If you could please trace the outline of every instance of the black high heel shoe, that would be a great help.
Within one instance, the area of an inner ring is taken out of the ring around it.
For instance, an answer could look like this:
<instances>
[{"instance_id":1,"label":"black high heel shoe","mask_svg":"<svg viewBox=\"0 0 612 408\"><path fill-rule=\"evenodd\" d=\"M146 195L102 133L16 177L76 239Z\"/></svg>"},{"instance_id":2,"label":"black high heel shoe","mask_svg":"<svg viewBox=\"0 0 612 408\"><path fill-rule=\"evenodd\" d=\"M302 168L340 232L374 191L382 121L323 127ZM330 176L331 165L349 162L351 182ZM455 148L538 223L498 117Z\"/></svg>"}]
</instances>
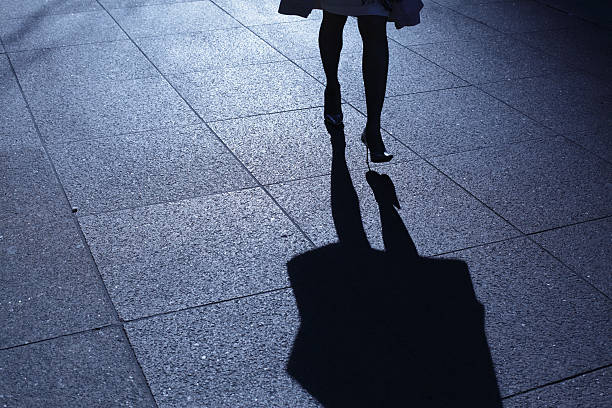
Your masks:
<instances>
[{"instance_id":1,"label":"black high heel shoe","mask_svg":"<svg viewBox=\"0 0 612 408\"><path fill-rule=\"evenodd\" d=\"M343 125L343 114L341 108L341 102L340 85L331 88L327 85L324 92L324 120L327 125L335 126L339 126Z\"/></svg>"},{"instance_id":2,"label":"black high heel shoe","mask_svg":"<svg viewBox=\"0 0 612 408\"><path fill-rule=\"evenodd\" d=\"M361 136L361 140L364 144L369 152L369 156L371 161L375 163L386 162L390 161L393 157L393 155L387 152L382 139L379 131L377 135L366 135L366 130L364 130ZM368 158L366 154L366 162Z\"/></svg>"}]
</instances>

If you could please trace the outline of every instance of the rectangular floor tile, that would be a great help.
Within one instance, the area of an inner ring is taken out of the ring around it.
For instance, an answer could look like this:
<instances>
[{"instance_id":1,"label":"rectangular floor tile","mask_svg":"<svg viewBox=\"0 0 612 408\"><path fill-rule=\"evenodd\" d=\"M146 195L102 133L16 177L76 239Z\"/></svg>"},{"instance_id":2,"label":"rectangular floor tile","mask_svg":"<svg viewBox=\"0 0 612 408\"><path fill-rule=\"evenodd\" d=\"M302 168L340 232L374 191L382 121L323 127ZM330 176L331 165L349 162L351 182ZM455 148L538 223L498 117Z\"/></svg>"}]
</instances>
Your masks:
<instances>
[{"instance_id":1,"label":"rectangular floor tile","mask_svg":"<svg viewBox=\"0 0 612 408\"><path fill-rule=\"evenodd\" d=\"M609 364L612 358L609 323L609 300L562 265L526 239L519 239L454 253L450 257L467 261L477 298L484 305L486 333L502 396L507 396Z\"/></svg>"},{"instance_id":2,"label":"rectangular floor tile","mask_svg":"<svg viewBox=\"0 0 612 408\"><path fill-rule=\"evenodd\" d=\"M563 139L558 139L525 142L498 148L485 149L432 159L441 170L489 206L524 232L529 233L605 216L612 214L612 165L606 162Z\"/></svg>"},{"instance_id":3,"label":"rectangular floor tile","mask_svg":"<svg viewBox=\"0 0 612 408\"><path fill-rule=\"evenodd\" d=\"M466 85L467 83L402 46L392 42L389 44L390 58L390 64L387 83L386 96L400 95ZM365 99L365 92L363 84L361 54L342 54L339 69L339 78L341 85L342 97L350 102ZM297 64L325 84L325 76L320 58L297 60Z\"/></svg>"},{"instance_id":4,"label":"rectangular floor tile","mask_svg":"<svg viewBox=\"0 0 612 408\"><path fill-rule=\"evenodd\" d=\"M99 0L101 4L105 7L109 9L121 8L136 7L152 5L163 4L169 4L185 2L189 0Z\"/></svg>"},{"instance_id":5,"label":"rectangular floor tile","mask_svg":"<svg viewBox=\"0 0 612 408\"><path fill-rule=\"evenodd\" d=\"M462 5L460 9L461 13L496 29L502 32L524 32L542 30L550 30L578 26L584 24L580 19L571 16L535 1L527 0L522 1L510 2L497 2L482 4L478 4Z\"/></svg>"},{"instance_id":6,"label":"rectangular floor tile","mask_svg":"<svg viewBox=\"0 0 612 408\"><path fill-rule=\"evenodd\" d=\"M291 16L278 13L279 5L279 1L275 0L259 0L256 2L240 0L215 0L216 4L243 24L249 26L267 24L271 24L294 21L302 21L302 17L293 15ZM315 10L307 17L310 19L317 18L321 18L322 12Z\"/></svg>"},{"instance_id":7,"label":"rectangular floor tile","mask_svg":"<svg viewBox=\"0 0 612 408\"><path fill-rule=\"evenodd\" d=\"M480 86L483 90L559 133L570 133L612 127L612 86L607 82L590 76L577 73L562 73L533 78L500 82Z\"/></svg>"},{"instance_id":8,"label":"rectangular floor tile","mask_svg":"<svg viewBox=\"0 0 612 408\"><path fill-rule=\"evenodd\" d=\"M38 146L26 146L19 148L13 148L8 151L0 151L0 186L2 186L2 193L0 197L0 221L4 223L9 221L30 222L39 223L53 221L70 214L69 207L61 187L42 147Z\"/></svg>"},{"instance_id":9,"label":"rectangular floor tile","mask_svg":"<svg viewBox=\"0 0 612 408\"><path fill-rule=\"evenodd\" d=\"M496 30L447 8L439 5L430 1L424 1L425 5L421 12L421 23L413 27L408 27L398 30L393 29L388 31L389 37L401 44L408 46L419 44L424 44L448 41L467 40L481 38L485 36L499 34Z\"/></svg>"},{"instance_id":10,"label":"rectangular floor tile","mask_svg":"<svg viewBox=\"0 0 612 408\"><path fill-rule=\"evenodd\" d=\"M209 303L286 286L285 264L292 256L305 250L309 244L291 222L261 189L254 189L141 208L79 218L80 222L97 264L121 317L127 320L162 312L166 312Z\"/></svg>"},{"instance_id":11,"label":"rectangular floor tile","mask_svg":"<svg viewBox=\"0 0 612 408\"><path fill-rule=\"evenodd\" d=\"M609 403L609 391L612 386L612 369L608 367L600 370L532 391L525 394L514 397L504 401L504 408L511 408L530 407L539 408L551 407L568 408L580 406L585 407L606 407Z\"/></svg>"},{"instance_id":12,"label":"rectangular floor tile","mask_svg":"<svg viewBox=\"0 0 612 408\"><path fill-rule=\"evenodd\" d=\"M429 255L460 249L519 235L516 231L430 166L420 161L383 166L376 170L383 174L388 174L394 184L401 208L399 212L420 254ZM316 178L268 186L270 192L291 217L295 219L316 245L323 245L337 241L334 221L331 210L331 176L322 176ZM365 230L371 245L378 249L384 249L383 245L378 206L364 176L365 171L352 171L352 181L358 198ZM336 184L337 191L350 191L352 187ZM339 183L346 179L338 177Z\"/></svg>"},{"instance_id":13,"label":"rectangular floor tile","mask_svg":"<svg viewBox=\"0 0 612 408\"><path fill-rule=\"evenodd\" d=\"M7 406L47 407L52 406L58 407L79 405L90 406L115 406L150 407L154 404L138 366L131 355L130 347L122 331L116 328L108 328L89 332L7 350L0 351L0 365L3 379L0 383L0 404Z\"/></svg>"},{"instance_id":14,"label":"rectangular floor tile","mask_svg":"<svg viewBox=\"0 0 612 408\"><path fill-rule=\"evenodd\" d=\"M172 201L254 186L255 182L239 163L211 132L201 125L189 127L174 128L58 145L51 149L51 155L72 206L77 207L80 215L145 205L165 201Z\"/></svg>"},{"instance_id":15,"label":"rectangular floor tile","mask_svg":"<svg viewBox=\"0 0 612 408\"><path fill-rule=\"evenodd\" d=\"M426 58L471 83L481 83L498 81L506 79L520 78L562 71L567 71L571 69L556 58L535 50L517 41L504 36L490 36L466 41L457 41L411 46L410 48Z\"/></svg>"},{"instance_id":16,"label":"rectangular floor tile","mask_svg":"<svg viewBox=\"0 0 612 408\"><path fill-rule=\"evenodd\" d=\"M559 259L590 282L608 296L612 296L612 281L610 277L610 266L612 262L612 218L584 223L544 232L531 237Z\"/></svg>"},{"instance_id":17,"label":"rectangular floor tile","mask_svg":"<svg viewBox=\"0 0 612 408\"><path fill-rule=\"evenodd\" d=\"M55 87L79 84L85 85L94 84L103 80L127 80L159 76L158 73L131 41L120 41L53 48L21 52L10 54L11 59L20 80L27 88L28 84L32 87L53 85Z\"/></svg>"},{"instance_id":18,"label":"rectangular floor tile","mask_svg":"<svg viewBox=\"0 0 612 408\"><path fill-rule=\"evenodd\" d=\"M113 318L111 314L112 307L107 300L95 266L79 235L74 221L68 217L61 221L43 225L19 226L8 227L3 222L0 228L0 277L2 284L0 319L3 323L0 332L0 348L14 346L109 324Z\"/></svg>"},{"instance_id":19,"label":"rectangular floor tile","mask_svg":"<svg viewBox=\"0 0 612 408\"><path fill-rule=\"evenodd\" d=\"M19 0L4 0L1 7L2 11L0 15L0 20L10 19L25 18L33 19L45 15L74 13L92 11L99 11L100 7L96 0L64 0L60 1L38 0L31 0L27 1Z\"/></svg>"},{"instance_id":20,"label":"rectangular floor tile","mask_svg":"<svg viewBox=\"0 0 612 408\"><path fill-rule=\"evenodd\" d=\"M514 34L514 37L563 61L568 66L572 66L600 76L605 79L612 79L610 68L612 64L612 33L608 30L602 29L595 26L580 26L582 27L560 30L531 32Z\"/></svg>"},{"instance_id":21,"label":"rectangular floor tile","mask_svg":"<svg viewBox=\"0 0 612 408\"><path fill-rule=\"evenodd\" d=\"M284 55L291 59L298 59L319 57L320 55L318 44L318 38L320 25L320 21L312 19L302 21L278 24L271 24L252 27L254 32L277 49ZM361 53L362 45L362 41L357 26L356 19L349 18L344 28L343 37L343 45L342 52L348 54Z\"/></svg>"},{"instance_id":22,"label":"rectangular floor tile","mask_svg":"<svg viewBox=\"0 0 612 408\"><path fill-rule=\"evenodd\" d=\"M169 84L159 76L150 78L121 81L101 81L84 85L65 87L46 86L41 84L28 84L25 92L44 139L50 144L89 139L119 134L200 123L199 119Z\"/></svg>"},{"instance_id":23,"label":"rectangular floor tile","mask_svg":"<svg viewBox=\"0 0 612 408\"><path fill-rule=\"evenodd\" d=\"M539 125L532 120L475 88L465 88L445 90L387 98L383 109L382 126L393 135L405 143L416 152L427 157L431 157L490 146L507 144L525 140L546 138L552 135L551 131ZM365 110L365 102L360 102L357 106Z\"/></svg>"},{"instance_id":24,"label":"rectangular floor tile","mask_svg":"<svg viewBox=\"0 0 612 408\"><path fill-rule=\"evenodd\" d=\"M612 162L612 127L608 128L602 128L595 131L580 132L563 135L567 138L577 143L593 154L597 155L607 161Z\"/></svg>"},{"instance_id":25,"label":"rectangular floor tile","mask_svg":"<svg viewBox=\"0 0 612 408\"><path fill-rule=\"evenodd\" d=\"M126 330L158 404L162 407L204 406L225 407L245 406L254 407L316 407L321 406L286 373L286 364L299 323L295 302L289 290L276 293L256 296L126 324ZM167 353L168 348L175 351L171 355Z\"/></svg>"},{"instance_id":26,"label":"rectangular floor tile","mask_svg":"<svg viewBox=\"0 0 612 408\"><path fill-rule=\"evenodd\" d=\"M0 54L0 105L3 109L0 109L0 152L5 153L13 151L17 151L25 147L40 147L39 138L22 94L6 56Z\"/></svg>"},{"instance_id":27,"label":"rectangular floor tile","mask_svg":"<svg viewBox=\"0 0 612 408\"><path fill-rule=\"evenodd\" d=\"M0 35L7 51L29 50L34 49L108 41L127 39L120 27L103 11L43 16L32 19L13 19L5 21L0 28Z\"/></svg>"},{"instance_id":28,"label":"rectangular floor tile","mask_svg":"<svg viewBox=\"0 0 612 408\"><path fill-rule=\"evenodd\" d=\"M224 29L199 33L185 34L151 38L140 38L135 40L157 67L165 74L185 73L238 66L286 60L287 59L245 28Z\"/></svg>"},{"instance_id":29,"label":"rectangular floor tile","mask_svg":"<svg viewBox=\"0 0 612 408\"><path fill-rule=\"evenodd\" d=\"M131 37L142 37L205 31L225 28L240 27L239 23L210 1L197 1L180 3L166 4L110 10L110 12Z\"/></svg>"},{"instance_id":30,"label":"rectangular floor tile","mask_svg":"<svg viewBox=\"0 0 612 408\"><path fill-rule=\"evenodd\" d=\"M197 112L204 121L214 121L253 115L320 106L322 102L323 86L289 61L279 62L176 75L171 75L169 79Z\"/></svg>"},{"instance_id":31,"label":"rectangular floor tile","mask_svg":"<svg viewBox=\"0 0 612 408\"><path fill-rule=\"evenodd\" d=\"M316 108L212 123L211 127L261 183L266 184L325 174L329 174L332 159L330 137L325 128L322 118L322 108ZM365 118L350 106L343 106L344 114L346 148L350 168L366 169L365 147L359 139L365 124ZM385 139L387 146L396 156L397 161L408 160L416 158L414 154L387 135Z\"/></svg>"}]
</instances>

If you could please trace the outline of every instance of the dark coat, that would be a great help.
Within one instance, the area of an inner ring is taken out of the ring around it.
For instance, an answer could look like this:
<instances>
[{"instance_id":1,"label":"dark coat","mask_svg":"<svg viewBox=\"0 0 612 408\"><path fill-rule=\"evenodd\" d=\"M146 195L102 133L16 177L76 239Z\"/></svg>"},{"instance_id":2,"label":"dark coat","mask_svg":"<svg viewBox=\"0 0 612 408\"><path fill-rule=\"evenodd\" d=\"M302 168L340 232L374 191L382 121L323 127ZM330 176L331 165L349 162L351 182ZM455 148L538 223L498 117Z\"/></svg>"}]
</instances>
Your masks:
<instances>
[{"instance_id":1,"label":"dark coat","mask_svg":"<svg viewBox=\"0 0 612 408\"><path fill-rule=\"evenodd\" d=\"M407 26L413 26L420 23L420 11L423 7L421 0L363 0L364 4L370 2L375 1L380 3L390 10L389 21L394 23L397 29ZM313 9L319 8L320 0L281 0L278 13L306 17L311 13Z\"/></svg>"}]
</instances>

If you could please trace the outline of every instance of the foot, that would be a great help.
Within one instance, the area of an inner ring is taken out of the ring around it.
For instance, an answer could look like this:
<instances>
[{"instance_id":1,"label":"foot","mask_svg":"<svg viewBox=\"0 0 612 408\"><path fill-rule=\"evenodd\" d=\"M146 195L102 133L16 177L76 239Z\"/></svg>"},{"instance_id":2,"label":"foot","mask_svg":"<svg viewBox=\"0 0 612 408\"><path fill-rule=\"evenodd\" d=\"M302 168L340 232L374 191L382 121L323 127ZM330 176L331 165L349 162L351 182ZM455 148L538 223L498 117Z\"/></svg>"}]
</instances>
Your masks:
<instances>
[{"instance_id":1,"label":"foot","mask_svg":"<svg viewBox=\"0 0 612 408\"><path fill-rule=\"evenodd\" d=\"M369 151L370 155L370 161L377 163L382 162L386 162L390 161L393 157L393 155L387 152L381 136L380 131L374 132L368 131L367 129L362 132L361 140L366 146Z\"/></svg>"},{"instance_id":2,"label":"foot","mask_svg":"<svg viewBox=\"0 0 612 408\"><path fill-rule=\"evenodd\" d=\"M338 126L343 124L343 116L341 108L341 98L340 87L339 82L335 84L328 84L325 89L324 94L324 119L326 123L332 126Z\"/></svg>"}]
</instances>

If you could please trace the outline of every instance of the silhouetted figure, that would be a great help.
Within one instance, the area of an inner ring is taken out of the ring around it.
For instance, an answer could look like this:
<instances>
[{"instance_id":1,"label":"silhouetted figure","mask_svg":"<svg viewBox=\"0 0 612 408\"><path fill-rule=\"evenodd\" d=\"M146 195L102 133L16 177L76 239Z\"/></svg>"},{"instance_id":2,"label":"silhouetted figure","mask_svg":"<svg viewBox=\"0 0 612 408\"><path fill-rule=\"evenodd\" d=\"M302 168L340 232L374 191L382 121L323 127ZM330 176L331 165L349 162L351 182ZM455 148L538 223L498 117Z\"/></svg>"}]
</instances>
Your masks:
<instances>
[{"instance_id":1,"label":"silhouetted figure","mask_svg":"<svg viewBox=\"0 0 612 408\"><path fill-rule=\"evenodd\" d=\"M501 407L499 392L484 331L483 308L475 297L467 265L461 261L420 257L408 232L395 208L399 206L392 180L371 170L365 175L379 205L383 231L385 251L373 250L368 243L361 219L358 199L345 161L343 130L330 127L333 152L331 182L331 198L332 212L339 242L294 257L288 264L288 271L301 319L301 323L287 367L288 372L313 396L326 407Z\"/></svg>"},{"instance_id":2,"label":"silhouetted figure","mask_svg":"<svg viewBox=\"0 0 612 408\"><path fill-rule=\"evenodd\" d=\"M341 126L343 122L340 84L338 78L338 69L343 42L343 30L348 16L357 17L359 31L363 42L362 69L367 111L367 123L361 137L362 142L367 146L371 161L376 162L386 162L391 160L393 155L387 152L381 133L381 114L385 98L389 61L389 53L386 27L388 22L394 22L396 29L420 24L420 11L424 5L420 0L280 0L279 13L307 17L314 8L324 10L319 33L318 42L322 64L326 77L326 87L324 93L324 119L326 124L332 126Z\"/></svg>"}]
</instances>

